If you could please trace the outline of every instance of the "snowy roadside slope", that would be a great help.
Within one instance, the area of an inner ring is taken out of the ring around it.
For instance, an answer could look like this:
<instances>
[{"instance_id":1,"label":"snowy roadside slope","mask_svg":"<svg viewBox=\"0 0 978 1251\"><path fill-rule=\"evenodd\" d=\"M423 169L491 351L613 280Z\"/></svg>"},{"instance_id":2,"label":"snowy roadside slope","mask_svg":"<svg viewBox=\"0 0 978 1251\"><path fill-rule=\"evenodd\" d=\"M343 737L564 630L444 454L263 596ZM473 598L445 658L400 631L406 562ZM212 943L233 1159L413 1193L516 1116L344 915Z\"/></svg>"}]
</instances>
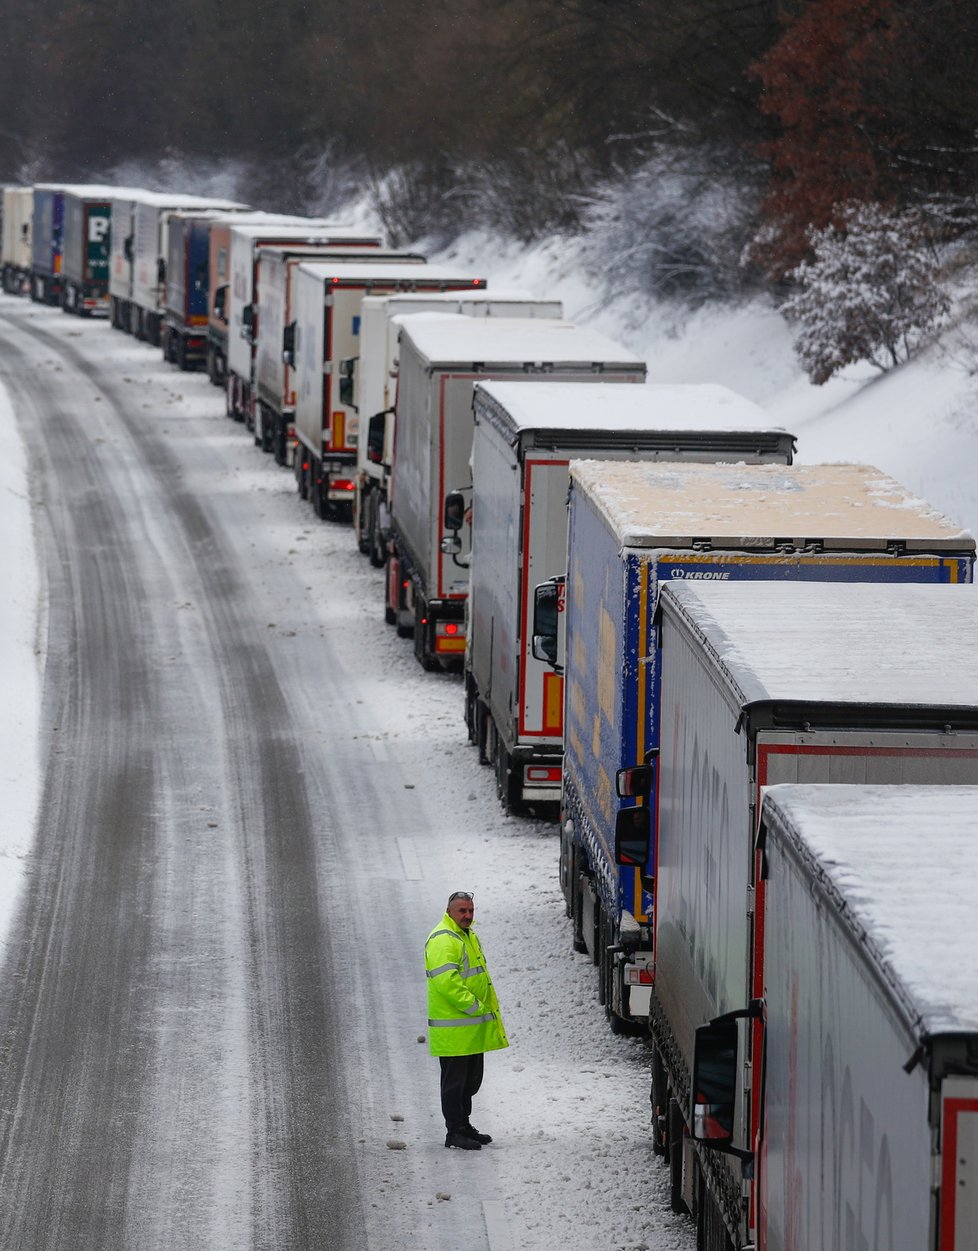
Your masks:
<instances>
[{"instance_id":1,"label":"snowy roadside slope","mask_svg":"<svg viewBox=\"0 0 978 1251\"><path fill-rule=\"evenodd\" d=\"M585 278L580 242L549 240L525 251L476 234L464 236L435 259L482 266L493 286L521 287L538 297L562 297L567 318L594 327L647 360L650 382L720 382L760 404L775 420L799 436L798 460L806 463L854 461L872 463L978 535L978 480L971 469L978 452L978 376L972 376L975 352L962 326L952 326L914 361L883 375L868 365L851 367L822 387L812 386L795 359L789 326L770 304L759 301L740 307L716 305L692 312L636 295L603 297L596 281Z\"/></svg>"},{"instance_id":2,"label":"snowy roadside slope","mask_svg":"<svg viewBox=\"0 0 978 1251\"><path fill-rule=\"evenodd\" d=\"M24 866L32 845L39 790L39 705L42 662L40 640L42 609L38 560L30 504L27 456L2 379L0 366L0 437L4 450L0 463L0 670L2 675L4 712L0 720L0 945L5 944L22 882Z\"/></svg>"}]
</instances>

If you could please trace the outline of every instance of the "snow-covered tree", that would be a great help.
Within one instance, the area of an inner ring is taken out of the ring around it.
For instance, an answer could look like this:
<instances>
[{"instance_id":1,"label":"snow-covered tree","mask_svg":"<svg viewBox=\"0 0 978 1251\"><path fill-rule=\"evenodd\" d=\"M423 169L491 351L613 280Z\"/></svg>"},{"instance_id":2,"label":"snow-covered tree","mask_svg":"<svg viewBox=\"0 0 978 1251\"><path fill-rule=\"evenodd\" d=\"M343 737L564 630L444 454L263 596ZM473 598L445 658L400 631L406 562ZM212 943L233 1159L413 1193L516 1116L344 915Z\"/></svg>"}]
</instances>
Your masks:
<instances>
[{"instance_id":1,"label":"snow-covered tree","mask_svg":"<svg viewBox=\"0 0 978 1251\"><path fill-rule=\"evenodd\" d=\"M896 213L874 203L851 203L838 209L837 224L809 232L812 258L797 266L790 274L798 288L780 309L796 326L795 351L812 382L820 386L846 365L865 360L884 371L909 358L925 334L947 316L950 301L938 283L934 256L918 218L907 212Z\"/></svg>"}]
</instances>

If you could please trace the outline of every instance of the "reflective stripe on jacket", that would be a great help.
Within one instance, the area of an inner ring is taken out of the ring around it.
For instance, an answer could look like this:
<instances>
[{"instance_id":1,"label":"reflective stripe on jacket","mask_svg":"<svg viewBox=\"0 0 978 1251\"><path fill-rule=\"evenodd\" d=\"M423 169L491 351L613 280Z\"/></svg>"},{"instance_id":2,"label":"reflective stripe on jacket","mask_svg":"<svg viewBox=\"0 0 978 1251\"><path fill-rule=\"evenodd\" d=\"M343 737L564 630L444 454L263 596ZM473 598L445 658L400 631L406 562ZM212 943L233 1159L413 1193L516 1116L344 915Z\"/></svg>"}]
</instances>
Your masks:
<instances>
[{"instance_id":1,"label":"reflective stripe on jacket","mask_svg":"<svg viewBox=\"0 0 978 1251\"><path fill-rule=\"evenodd\" d=\"M425 946L425 959L427 987L429 1050L435 1056L469 1055L502 1048L508 1045L499 1010L498 1000L488 972L479 940L473 930L463 931L447 913L428 937Z\"/></svg>"}]
</instances>

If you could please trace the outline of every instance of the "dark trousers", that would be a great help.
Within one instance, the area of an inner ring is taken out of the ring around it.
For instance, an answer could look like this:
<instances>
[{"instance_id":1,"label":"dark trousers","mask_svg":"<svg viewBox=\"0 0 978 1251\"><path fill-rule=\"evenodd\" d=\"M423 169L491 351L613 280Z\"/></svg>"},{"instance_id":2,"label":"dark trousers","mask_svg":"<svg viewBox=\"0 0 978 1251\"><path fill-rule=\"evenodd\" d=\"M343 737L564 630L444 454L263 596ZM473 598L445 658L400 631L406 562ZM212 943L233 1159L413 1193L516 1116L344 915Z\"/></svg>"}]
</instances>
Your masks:
<instances>
[{"instance_id":1,"label":"dark trousers","mask_svg":"<svg viewBox=\"0 0 978 1251\"><path fill-rule=\"evenodd\" d=\"M440 1088L442 1110L448 1131L457 1131L467 1126L471 1117L472 1099L482 1085L484 1066L484 1055L480 1053L466 1056L440 1056L441 1074Z\"/></svg>"}]
</instances>

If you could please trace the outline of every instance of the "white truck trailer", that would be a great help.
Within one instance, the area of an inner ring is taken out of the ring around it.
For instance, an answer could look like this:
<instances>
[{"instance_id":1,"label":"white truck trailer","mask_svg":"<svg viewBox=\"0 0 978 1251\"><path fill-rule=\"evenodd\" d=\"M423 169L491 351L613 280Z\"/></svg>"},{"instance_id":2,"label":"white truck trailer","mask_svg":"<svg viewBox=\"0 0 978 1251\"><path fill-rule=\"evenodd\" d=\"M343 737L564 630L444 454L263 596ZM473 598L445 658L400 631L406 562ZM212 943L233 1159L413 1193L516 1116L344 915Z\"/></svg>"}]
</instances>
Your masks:
<instances>
[{"instance_id":1,"label":"white truck trailer","mask_svg":"<svg viewBox=\"0 0 978 1251\"><path fill-rule=\"evenodd\" d=\"M669 1155L673 1207L696 1210L706 1251L756 1246L759 1207L772 1197L757 1189L755 1139L766 1132L760 1113L765 1078L763 953L768 951L763 876L754 874L754 836L764 787L775 783L978 784L978 668L974 663L974 641L978 634L978 597L973 588L947 585L691 583L674 580L664 587L659 601L661 712L654 930L655 974L648 1017L654 1045L652 1093L658 1148ZM695 1123L692 1095L697 1028L723 1017L736 1025L744 1066L727 1122L730 1140L724 1153L696 1148L696 1137L715 1137L715 1129ZM803 1016L818 1009L797 1001L794 1038L767 1036L767 1047L796 1049L787 1059L797 1081L803 1077ZM627 810L615 845L619 860L644 864L648 829L627 823ZM797 1165L811 1141L779 1142ZM872 1169L867 1143L855 1151L865 1184ZM830 1247L896 1246L886 1241L865 1243L847 1235ZM800 1247L803 1230L794 1228L784 1244L771 1237L767 1246ZM872 1115L865 1105L856 1142L867 1139ZM847 1138L854 1127L840 1123L824 1131ZM825 1117L841 1091L822 1093ZM783 1113L767 1103L768 1127ZM909 902L917 889L913 880L902 883ZM919 830L919 850L928 852L926 831ZM885 1068L892 1054L877 1057Z\"/></svg>"},{"instance_id":2,"label":"white truck trailer","mask_svg":"<svg viewBox=\"0 0 978 1251\"><path fill-rule=\"evenodd\" d=\"M466 645L465 617L469 578L470 529L457 514L449 529L445 496L462 492L472 499L470 463L474 425L473 383L494 378L537 384L553 381L643 383L646 364L620 346L594 331L561 320L476 318L424 313L405 318L401 327L394 456L390 493L391 527L388 544L385 615L403 637L413 635L415 655L424 668L461 668Z\"/></svg>"},{"instance_id":3,"label":"white truck trailer","mask_svg":"<svg viewBox=\"0 0 978 1251\"><path fill-rule=\"evenodd\" d=\"M425 265L407 253L370 260L300 263L295 273L295 321L289 329L289 349L295 374L295 428L298 445L294 468L300 495L311 500L317 515L324 517L350 516L353 501L359 414L354 400L350 362L358 356L362 301L366 295L413 291L459 290L484 287L484 281L449 267Z\"/></svg>"},{"instance_id":4,"label":"white truck trailer","mask_svg":"<svg viewBox=\"0 0 978 1251\"><path fill-rule=\"evenodd\" d=\"M33 213L33 187L4 186L2 194L2 251L0 257L3 290L9 294L24 294L29 287L32 257L31 236Z\"/></svg>"},{"instance_id":5,"label":"white truck trailer","mask_svg":"<svg viewBox=\"0 0 978 1251\"><path fill-rule=\"evenodd\" d=\"M162 193L138 198L133 211L132 232L132 282L130 328L135 336L157 346L161 344L161 332L166 309L166 269L169 252L169 227L172 213L245 212L248 206L229 200L191 195Z\"/></svg>"},{"instance_id":6,"label":"white truck trailer","mask_svg":"<svg viewBox=\"0 0 978 1251\"><path fill-rule=\"evenodd\" d=\"M465 712L470 741L478 744L481 761L495 765L499 797L508 809L532 808L555 814L561 795L563 743L563 665L552 646L548 654L534 644L535 591L544 583L556 608L562 600L567 564L567 502L570 460L726 461L791 463L795 438L771 422L757 405L718 385L649 385L625 388L606 384L541 383L531 388L511 381L488 381L475 383L472 466L477 502L471 524L471 557L465 664Z\"/></svg>"},{"instance_id":7,"label":"white truck trailer","mask_svg":"<svg viewBox=\"0 0 978 1251\"><path fill-rule=\"evenodd\" d=\"M733 1245L797 1251L875 1247L895 1251L964 1251L974 1247L978 1228L978 980L975 976L978 786L877 786L784 784L765 788L756 843L755 946L762 993L753 1006L699 1027L694 1048L694 1133L701 1150L735 1151L752 1164L755 1227L738 1230ZM734 1138L746 1076L758 1110L752 1142ZM755 1020L761 1064L749 1064L744 1022Z\"/></svg>"},{"instance_id":8,"label":"white truck trailer","mask_svg":"<svg viewBox=\"0 0 978 1251\"><path fill-rule=\"evenodd\" d=\"M817 582L816 593L828 593L830 582L970 582L975 553L974 539L878 470L865 466L681 464L576 461L571 467L566 612L560 615L566 634L563 783L559 874L571 920L574 947L590 954L598 967L597 992L613 1028L645 1029L655 971L653 934L657 842L651 829L647 857L641 864L615 862L614 847L619 820L654 820L657 799L647 763L659 750L666 715L660 701L662 669L651 624L660 592L674 582L731 582L767 594L764 583ZM639 766L653 786L648 802L636 807L632 797L621 814L615 795L617 772Z\"/></svg>"},{"instance_id":9,"label":"white truck trailer","mask_svg":"<svg viewBox=\"0 0 978 1251\"><path fill-rule=\"evenodd\" d=\"M355 399L361 415L357 444L357 470L354 503L354 525L360 550L378 568L385 564L389 521L389 480L392 457L400 324L398 318L420 312L436 312L476 317L563 318L562 301L536 299L527 293L472 290L468 292L415 293L365 297L362 307L359 359L354 363Z\"/></svg>"},{"instance_id":10,"label":"white truck trailer","mask_svg":"<svg viewBox=\"0 0 978 1251\"><path fill-rule=\"evenodd\" d=\"M228 285L224 306L227 328L226 363L227 410L229 415L246 423L252 429L254 425L254 366L255 346L258 338L259 258L263 247L287 245L321 245L358 252L380 249L383 240L380 235L361 231L347 224L330 222L324 219L283 217L279 222L231 224L229 235L229 262ZM281 351L281 337L277 344Z\"/></svg>"}]
</instances>

